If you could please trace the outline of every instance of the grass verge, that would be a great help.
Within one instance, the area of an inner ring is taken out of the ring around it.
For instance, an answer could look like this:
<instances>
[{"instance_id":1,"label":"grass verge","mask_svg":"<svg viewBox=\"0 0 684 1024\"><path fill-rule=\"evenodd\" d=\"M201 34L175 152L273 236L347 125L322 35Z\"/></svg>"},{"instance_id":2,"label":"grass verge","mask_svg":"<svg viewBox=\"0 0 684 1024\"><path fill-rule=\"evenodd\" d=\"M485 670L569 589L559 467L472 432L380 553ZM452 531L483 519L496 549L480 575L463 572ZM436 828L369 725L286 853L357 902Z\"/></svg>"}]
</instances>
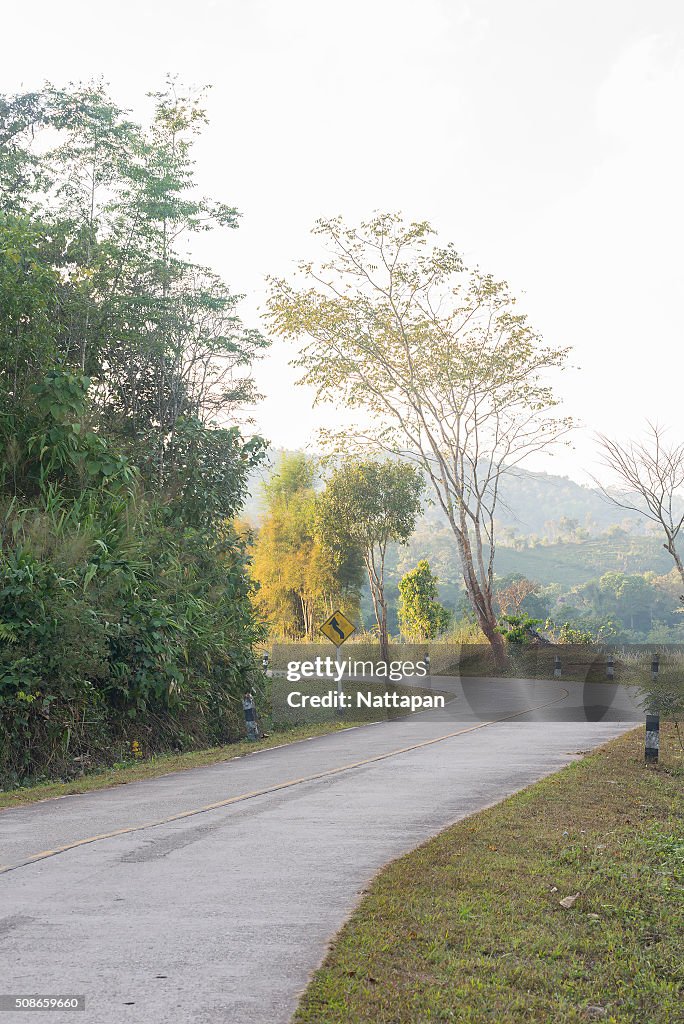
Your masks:
<instances>
[{"instance_id":1,"label":"grass verge","mask_svg":"<svg viewBox=\"0 0 684 1024\"><path fill-rule=\"evenodd\" d=\"M643 764L643 729L635 730L495 807L464 820L382 871L341 933L305 993L294 1020L300 1024L430 1024L437 1021L503 1024L579 1024L592 1019L614 1024L680 1024L684 1021L682 949L684 945L684 759L672 727L663 725L661 761L656 769ZM580 894L565 907L559 901Z\"/></svg>"},{"instance_id":2,"label":"grass verge","mask_svg":"<svg viewBox=\"0 0 684 1024\"><path fill-rule=\"evenodd\" d=\"M0 810L73 794L80 794L136 781L155 778L170 773L208 765L247 755L262 750L353 727L355 723L327 721L329 722L298 726L270 733L267 738L254 742L245 740L217 747L177 754L161 754L139 761L134 761L100 771L87 774L67 782L48 782L6 791L0 791Z\"/></svg>"}]
</instances>

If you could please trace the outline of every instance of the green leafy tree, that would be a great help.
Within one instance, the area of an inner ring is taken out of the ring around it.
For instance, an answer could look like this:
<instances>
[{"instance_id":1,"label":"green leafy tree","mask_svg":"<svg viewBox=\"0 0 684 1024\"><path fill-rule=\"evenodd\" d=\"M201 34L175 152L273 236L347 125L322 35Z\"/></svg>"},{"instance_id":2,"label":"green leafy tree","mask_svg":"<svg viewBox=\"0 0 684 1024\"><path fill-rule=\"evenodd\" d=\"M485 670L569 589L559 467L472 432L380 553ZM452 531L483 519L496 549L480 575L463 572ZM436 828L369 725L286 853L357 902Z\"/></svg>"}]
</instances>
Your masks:
<instances>
[{"instance_id":1,"label":"green leafy tree","mask_svg":"<svg viewBox=\"0 0 684 1024\"><path fill-rule=\"evenodd\" d=\"M437 587L438 579L431 569L428 560L421 560L414 569L406 573L399 582L399 618L402 634L411 640L421 641L434 639L447 630L451 617L449 611L437 601L438 592Z\"/></svg>"},{"instance_id":2,"label":"green leafy tree","mask_svg":"<svg viewBox=\"0 0 684 1024\"><path fill-rule=\"evenodd\" d=\"M494 598L495 516L501 479L531 453L546 448L568 430L569 422L554 415L557 401L546 381L548 371L565 365L567 350L546 345L516 307L507 285L478 270L469 270L453 247L430 244L431 228L424 222L405 224L398 215L380 214L357 227L347 227L338 219L319 221L315 229L331 255L322 266L301 265L301 287L282 280L272 280L269 302L270 321L274 332L303 343L294 364L303 370L302 381L314 387L319 400L331 400L365 414L352 432L361 444L412 458L423 470L453 532L467 596L500 667L506 666L505 644L498 630Z\"/></svg>"},{"instance_id":3,"label":"green leafy tree","mask_svg":"<svg viewBox=\"0 0 684 1024\"><path fill-rule=\"evenodd\" d=\"M385 594L385 566L388 544L392 542L405 543L414 531L417 519L422 510L421 499L424 489L424 478L410 464L395 462L360 461L347 463L334 470L327 483L318 505L319 532L338 553L356 549L361 553L366 570L379 636L382 659L389 660L388 612Z\"/></svg>"},{"instance_id":4,"label":"green leafy tree","mask_svg":"<svg viewBox=\"0 0 684 1024\"><path fill-rule=\"evenodd\" d=\"M62 90L47 85L41 92L0 99L0 177L14 184L14 193L4 200L8 224L22 224L27 217L42 236L40 260L58 274L57 303L53 303L55 344L63 363L92 378L91 409L106 432L118 435L150 486L176 489L177 463L187 464L187 437L177 438L177 424L193 419L209 430L214 419L234 416L257 398L249 366L268 344L258 331L244 327L236 311L239 299L216 274L184 255L188 235L237 226L238 214L234 208L196 195L192 147L206 120L202 92L188 95L170 78L164 89L151 95L155 110L150 125L137 124L113 101L102 84L93 83Z\"/></svg>"},{"instance_id":5,"label":"green leafy tree","mask_svg":"<svg viewBox=\"0 0 684 1024\"><path fill-rule=\"evenodd\" d=\"M254 609L247 548L231 524L244 503L247 475L263 456L264 441L242 436L240 408L255 397L250 365L266 343L259 333L243 326L226 282L184 255L189 233L236 225L237 211L196 195L192 146L204 122L200 96L187 97L171 82L153 100L156 109L150 125L134 123L98 83L0 98L0 785L15 784L42 772L68 776L86 765L121 757L132 730L147 750L225 742L241 732L241 695L257 675L252 646L265 635Z\"/></svg>"},{"instance_id":6,"label":"green leafy tree","mask_svg":"<svg viewBox=\"0 0 684 1024\"><path fill-rule=\"evenodd\" d=\"M534 642L545 642L538 631L543 621L523 613L514 615L502 615L501 635L510 643L521 645L528 645Z\"/></svg>"}]
</instances>

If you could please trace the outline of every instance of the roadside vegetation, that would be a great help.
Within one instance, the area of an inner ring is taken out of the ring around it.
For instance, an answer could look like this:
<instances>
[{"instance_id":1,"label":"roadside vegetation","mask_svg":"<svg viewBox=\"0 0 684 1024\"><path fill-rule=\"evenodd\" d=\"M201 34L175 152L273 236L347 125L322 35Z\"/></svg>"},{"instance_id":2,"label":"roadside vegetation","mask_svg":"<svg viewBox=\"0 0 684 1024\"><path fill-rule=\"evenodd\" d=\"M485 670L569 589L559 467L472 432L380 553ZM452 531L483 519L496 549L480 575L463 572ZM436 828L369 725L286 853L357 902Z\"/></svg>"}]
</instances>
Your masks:
<instances>
[{"instance_id":1,"label":"roadside vegetation","mask_svg":"<svg viewBox=\"0 0 684 1024\"><path fill-rule=\"evenodd\" d=\"M467 1024L582 1024L593 1019L613 1024L679 1023L682 1019L684 980L681 952L684 935L684 755L671 724L663 729L661 759L657 767L644 766L642 729L635 730L497 806L466 819L380 872L306 990L295 1020L300 1024L419 1024L434 1020Z\"/></svg>"},{"instance_id":2,"label":"roadside vegetation","mask_svg":"<svg viewBox=\"0 0 684 1024\"><path fill-rule=\"evenodd\" d=\"M248 473L261 459L266 443L241 432L241 410L256 399L250 367L268 343L260 333L241 324L236 297L218 276L186 255L190 236L237 226L237 210L197 194L191 147L205 122L201 95L188 95L171 80L151 98L149 122L134 123L99 83L0 97L0 784L7 787L38 777L70 777L116 761L122 747L136 739L146 752L186 750L239 738L243 731L241 697L256 675L253 647L266 633L253 609L246 546L232 524L245 499Z\"/></svg>"},{"instance_id":3,"label":"roadside vegetation","mask_svg":"<svg viewBox=\"0 0 684 1024\"><path fill-rule=\"evenodd\" d=\"M75 794L80 794L162 776L171 773L222 762L286 744L300 742L315 736L352 728L348 722L333 721L281 728L256 741L240 740L221 746L174 754L154 754L148 757L141 748L132 745L123 753L122 760L101 771L95 771L67 781L48 781L0 792L0 810Z\"/></svg>"}]
</instances>

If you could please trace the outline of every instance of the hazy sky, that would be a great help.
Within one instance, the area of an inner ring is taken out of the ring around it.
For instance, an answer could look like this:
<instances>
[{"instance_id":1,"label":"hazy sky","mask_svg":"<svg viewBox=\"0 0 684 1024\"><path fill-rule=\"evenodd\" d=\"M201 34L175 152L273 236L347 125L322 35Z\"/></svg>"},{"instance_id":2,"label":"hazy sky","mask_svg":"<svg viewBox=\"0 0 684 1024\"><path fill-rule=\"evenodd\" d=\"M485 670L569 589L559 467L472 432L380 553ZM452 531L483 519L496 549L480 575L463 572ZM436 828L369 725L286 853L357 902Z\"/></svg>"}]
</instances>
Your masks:
<instances>
[{"instance_id":1,"label":"hazy sky","mask_svg":"<svg viewBox=\"0 0 684 1024\"><path fill-rule=\"evenodd\" d=\"M209 128L198 149L198 176L203 189L241 209L242 227L206 243L201 255L247 296L242 313L253 324L264 299L264 275L289 272L295 261L317 253L308 231L316 216L340 213L351 220L380 209L400 209L409 217L431 219L444 241L453 240L467 259L511 281L533 323L550 343L574 345L573 363L581 367L562 379L567 411L583 421L572 452L533 465L581 479L594 462L594 430L632 436L650 416L681 430L681 287L684 274L684 6L676 0L348 0L335 4L311 0L122 0L107 5L93 0L37 0L25 5L3 4L1 90L38 87L46 77L58 84L102 74L118 100L143 114L145 92L160 85L167 70L191 84L211 83ZM259 426L276 446L298 447L308 442L325 415L311 410L306 392L294 392L289 347L278 340L256 376L268 398L257 414Z\"/></svg>"}]
</instances>

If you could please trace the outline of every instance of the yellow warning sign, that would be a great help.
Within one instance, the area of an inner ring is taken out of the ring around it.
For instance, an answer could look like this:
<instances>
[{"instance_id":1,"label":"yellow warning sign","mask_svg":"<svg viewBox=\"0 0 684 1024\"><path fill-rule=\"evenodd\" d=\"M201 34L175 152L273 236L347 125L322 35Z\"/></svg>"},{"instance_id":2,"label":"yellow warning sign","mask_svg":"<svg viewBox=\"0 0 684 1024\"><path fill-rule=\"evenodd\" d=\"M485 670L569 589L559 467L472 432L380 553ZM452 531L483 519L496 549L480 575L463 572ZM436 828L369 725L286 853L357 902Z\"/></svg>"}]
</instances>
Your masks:
<instances>
[{"instance_id":1,"label":"yellow warning sign","mask_svg":"<svg viewBox=\"0 0 684 1024\"><path fill-rule=\"evenodd\" d=\"M336 611L320 627L321 632L332 642L338 647L342 645L356 630L355 626L341 611Z\"/></svg>"}]
</instances>

